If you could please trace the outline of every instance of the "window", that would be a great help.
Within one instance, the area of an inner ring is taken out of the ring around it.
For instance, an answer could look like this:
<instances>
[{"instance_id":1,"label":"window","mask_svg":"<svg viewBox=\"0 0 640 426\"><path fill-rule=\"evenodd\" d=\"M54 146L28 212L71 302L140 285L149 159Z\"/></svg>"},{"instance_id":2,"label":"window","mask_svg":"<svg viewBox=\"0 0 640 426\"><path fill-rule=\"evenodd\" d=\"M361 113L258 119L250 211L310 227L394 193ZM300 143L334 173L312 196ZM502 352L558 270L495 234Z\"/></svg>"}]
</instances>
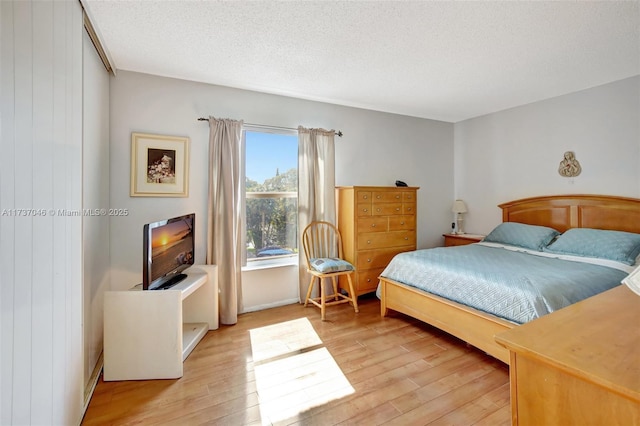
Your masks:
<instances>
[{"instance_id":1,"label":"window","mask_svg":"<svg viewBox=\"0 0 640 426\"><path fill-rule=\"evenodd\" d=\"M281 133L259 131L247 128L244 132L245 152L245 184L246 210L245 214L246 244L246 259L248 264L269 259L297 256L298 250L297 220L298 154L298 141L297 132Z\"/></svg>"}]
</instances>

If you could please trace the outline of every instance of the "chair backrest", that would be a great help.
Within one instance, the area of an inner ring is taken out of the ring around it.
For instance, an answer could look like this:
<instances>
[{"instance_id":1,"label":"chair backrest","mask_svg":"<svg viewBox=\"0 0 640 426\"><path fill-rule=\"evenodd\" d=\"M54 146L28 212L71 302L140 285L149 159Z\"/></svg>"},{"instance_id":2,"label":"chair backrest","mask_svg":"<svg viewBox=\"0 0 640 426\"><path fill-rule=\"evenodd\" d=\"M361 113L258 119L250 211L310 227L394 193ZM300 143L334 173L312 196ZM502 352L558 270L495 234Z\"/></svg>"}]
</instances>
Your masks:
<instances>
[{"instance_id":1,"label":"chair backrest","mask_svg":"<svg viewBox=\"0 0 640 426\"><path fill-rule=\"evenodd\" d=\"M310 269L310 259L319 258L338 258L342 259L342 242L339 230L331 223L323 221L314 221L307 226L303 232L303 244L307 265Z\"/></svg>"}]
</instances>

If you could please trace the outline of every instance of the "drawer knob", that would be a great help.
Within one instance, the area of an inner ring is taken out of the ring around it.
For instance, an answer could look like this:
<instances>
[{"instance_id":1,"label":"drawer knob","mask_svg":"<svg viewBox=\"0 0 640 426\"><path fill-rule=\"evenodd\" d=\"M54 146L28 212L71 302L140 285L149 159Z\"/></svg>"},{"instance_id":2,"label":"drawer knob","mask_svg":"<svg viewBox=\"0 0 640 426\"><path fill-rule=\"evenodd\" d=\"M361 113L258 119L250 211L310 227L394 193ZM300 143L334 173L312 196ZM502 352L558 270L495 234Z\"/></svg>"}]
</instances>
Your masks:
<instances>
[{"instance_id":1,"label":"drawer knob","mask_svg":"<svg viewBox=\"0 0 640 426\"><path fill-rule=\"evenodd\" d=\"M368 277L367 282L371 282L371 279L369 278Z\"/></svg>"},{"instance_id":2,"label":"drawer knob","mask_svg":"<svg viewBox=\"0 0 640 426\"><path fill-rule=\"evenodd\" d=\"M401 197L398 195L397 194L395 198L398 199Z\"/></svg>"},{"instance_id":3,"label":"drawer knob","mask_svg":"<svg viewBox=\"0 0 640 426\"><path fill-rule=\"evenodd\" d=\"M382 210L379 208L377 208L377 212L380 212Z\"/></svg>"},{"instance_id":4,"label":"drawer knob","mask_svg":"<svg viewBox=\"0 0 640 426\"><path fill-rule=\"evenodd\" d=\"M408 209L407 207L407 211L411 211L413 209L409 207Z\"/></svg>"},{"instance_id":5,"label":"drawer knob","mask_svg":"<svg viewBox=\"0 0 640 426\"><path fill-rule=\"evenodd\" d=\"M364 194L363 199L367 199L368 197L369 196L365 195Z\"/></svg>"},{"instance_id":6,"label":"drawer knob","mask_svg":"<svg viewBox=\"0 0 640 426\"><path fill-rule=\"evenodd\" d=\"M369 240L367 240L367 244L371 244L371 241Z\"/></svg>"},{"instance_id":7,"label":"drawer knob","mask_svg":"<svg viewBox=\"0 0 640 426\"><path fill-rule=\"evenodd\" d=\"M367 262L369 262L370 264L371 260L370 257L369 259L368 257Z\"/></svg>"},{"instance_id":8,"label":"drawer knob","mask_svg":"<svg viewBox=\"0 0 640 426\"><path fill-rule=\"evenodd\" d=\"M364 207L363 212L368 212L368 210L369 209L365 208Z\"/></svg>"},{"instance_id":9,"label":"drawer knob","mask_svg":"<svg viewBox=\"0 0 640 426\"><path fill-rule=\"evenodd\" d=\"M403 220L402 222L399 223L402 225L404 225L405 224Z\"/></svg>"},{"instance_id":10,"label":"drawer knob","mask_svg":"<svg viewBox=\"0 0 640 426\"><path fill-rule=\"evenodd\" d=\"M400 208L396 208L396 211L400 211Z\"/></svg>"},{"instance_id":11,"label":"drawer knob","mask_svg":"<svg viewBox=\"0 0 640 426\"><path fill-rule=\"evenodd\" d=\"M408 240L408 237L403 238L406 240Z\"/></svg>"},{"instance_id":12,"label":"drawer knob","mask_svg":"<svg viewBox=\"0 0 640 426\"><path fill-rule=\"evenodd\" d=\"M371 226L371 227L375 227L376 225L374 222Z\"/></svg>"},{"instance_id":13,"label":"drawer knob","mask_svg":"<svg viewBox=\"0 0 640 426\"><path fill-rule=\"evenodd\" d=\"M382 197L379 195L377 195L376 198L379 199Z\"/></svg>"}]
</instances>

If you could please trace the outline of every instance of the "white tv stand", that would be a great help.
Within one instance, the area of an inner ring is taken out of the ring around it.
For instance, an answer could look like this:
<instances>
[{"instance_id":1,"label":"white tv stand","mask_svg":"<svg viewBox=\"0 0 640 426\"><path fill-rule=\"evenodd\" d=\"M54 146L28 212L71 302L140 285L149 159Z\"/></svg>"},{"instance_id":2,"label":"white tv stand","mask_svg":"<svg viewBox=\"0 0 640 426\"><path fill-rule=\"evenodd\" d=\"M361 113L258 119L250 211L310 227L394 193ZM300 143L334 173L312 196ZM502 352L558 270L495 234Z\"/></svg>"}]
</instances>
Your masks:
<instances>
[{"instance_id":1,"label":"white tv stand","mask_svg":"<svg viewBox=\"0 0 640 426\"><path fill-rule=\"evenodd\" d=\"M106 291L104 297L104 381L154 379L170 379L183 377L183 362L207 332L218 328L218 296L217 267L213 265L200 265L191 267L184 271L188 277L168 290L143 291L139 285L127 291Z\"/></svg>"}]
</instances>

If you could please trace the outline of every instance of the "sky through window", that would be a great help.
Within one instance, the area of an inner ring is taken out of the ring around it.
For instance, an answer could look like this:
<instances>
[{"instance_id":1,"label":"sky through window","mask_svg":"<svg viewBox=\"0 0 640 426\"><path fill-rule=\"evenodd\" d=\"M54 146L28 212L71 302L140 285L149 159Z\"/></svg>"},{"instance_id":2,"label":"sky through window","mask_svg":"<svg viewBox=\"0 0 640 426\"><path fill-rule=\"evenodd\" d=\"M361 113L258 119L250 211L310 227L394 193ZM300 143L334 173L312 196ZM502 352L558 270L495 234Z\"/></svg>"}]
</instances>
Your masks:
<instances>
[{"instance_id":1,"label":"sky through window","mask_svg":"<svg viewBox=\"0 0 640 426\"><path fill-rule=\"evenodd\" d=\"M297 168L297 148L298 140L297 135L292 135L276 134L246 131L246 177L259 183L276 176L276 169L282 173L292 168Z\"/></svg>"}]
</instances>

